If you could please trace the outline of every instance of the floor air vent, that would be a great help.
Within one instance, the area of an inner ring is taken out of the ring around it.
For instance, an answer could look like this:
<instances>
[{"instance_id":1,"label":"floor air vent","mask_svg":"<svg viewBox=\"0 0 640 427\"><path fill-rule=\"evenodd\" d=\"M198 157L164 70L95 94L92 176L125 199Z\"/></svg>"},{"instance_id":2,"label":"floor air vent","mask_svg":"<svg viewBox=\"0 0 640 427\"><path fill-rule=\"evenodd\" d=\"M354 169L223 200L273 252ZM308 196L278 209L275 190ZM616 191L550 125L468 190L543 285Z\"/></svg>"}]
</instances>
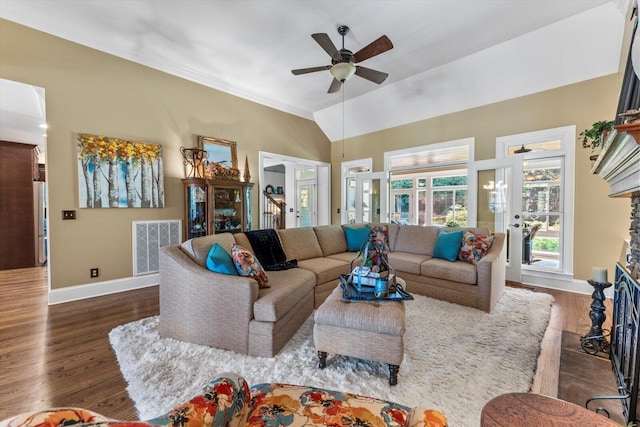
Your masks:
<instances>
[{"instance_id":1,"label":"floor air vent","mask_svg":"<svg viewBox=\"0 0 640 427\"><path fill-rule=\"evenodd\" d=\"M181 243L181 220L161 220L159 221L133 221L132 226L133 258L133 264L134 276L139 276L159 272L159 248L162 246Z\"/></svg>"}]
</instances>

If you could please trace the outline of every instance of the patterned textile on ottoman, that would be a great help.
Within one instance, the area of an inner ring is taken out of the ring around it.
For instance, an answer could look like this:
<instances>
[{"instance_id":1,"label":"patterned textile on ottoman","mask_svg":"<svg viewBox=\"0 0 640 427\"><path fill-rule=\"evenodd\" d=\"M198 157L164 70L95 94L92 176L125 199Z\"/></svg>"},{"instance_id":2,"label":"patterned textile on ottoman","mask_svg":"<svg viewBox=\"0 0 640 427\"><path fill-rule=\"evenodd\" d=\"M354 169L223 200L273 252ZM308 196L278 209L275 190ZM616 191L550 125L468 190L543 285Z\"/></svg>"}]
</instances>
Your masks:
<instances>
[{"instance_id":1,"label":"patterned textile on ottoman","mask_svg":"<svg viewBox=\"0 0 640 427\"><path fill-rule=\"evenodd\" d=\"M435 427L448 425L443 414L435 410L413 410L406 406L373 398L331 390L294 385L269 383L254 385L252 389L252 410L249 416L247 426L357 426L361 427L376 426L409 426L414 424Z\"/></svg>"},{"instance_id":2,"label":"patterned textile on ottoman","mask_svg":"<svg viewBox=\"0 0 640 427\"><path fill-rule=\"evenodd\" d=\"M245 379L235 373L223 373L203 388L202 393L164 415L148 421L122 421L110 419L94 412L78 408L56 408L22 414L0 421L0 427L150 427L154 426L175 427L239 427L243 426L262 427L301 427L320 426L397 427L403 426L420 427L447 427L446 417L437 410L412 408L378 399L335 391L295 385L275 384L259 384L250 389Z\"/></svg>"}]
</instances>

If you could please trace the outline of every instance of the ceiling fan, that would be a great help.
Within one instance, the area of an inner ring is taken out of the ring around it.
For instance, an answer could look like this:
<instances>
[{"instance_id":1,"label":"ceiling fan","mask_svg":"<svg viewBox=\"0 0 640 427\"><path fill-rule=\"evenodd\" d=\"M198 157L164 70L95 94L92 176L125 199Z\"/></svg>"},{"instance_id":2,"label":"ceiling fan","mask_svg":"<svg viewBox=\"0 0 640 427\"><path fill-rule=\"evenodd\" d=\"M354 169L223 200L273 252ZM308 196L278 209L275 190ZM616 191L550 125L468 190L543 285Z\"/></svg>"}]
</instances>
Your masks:
<instances>
[{"instance_id":1,"label":"ceiling fan","mask_svg":"<svg viewBox=\"0 0 640 427\"><path fill-rule=\"evenodd\" d=\"M341 24L337 29L338 33L342 36L342 47L339 51L326 33L318 33L312 34L312 38L330 55L332 65L292 70L293 75L297 75L320 71L329 70L334 78L329 88L328 93L334 93L339 91L343 83L354 74L378 84L381 84L388 77L387 73L356 65L357 64L389 50L393 48L393 44L386 35L380 37L354 54L350 51L344 48L344 37L349 31L349 27Z\"/></svg>"}]
</instances>

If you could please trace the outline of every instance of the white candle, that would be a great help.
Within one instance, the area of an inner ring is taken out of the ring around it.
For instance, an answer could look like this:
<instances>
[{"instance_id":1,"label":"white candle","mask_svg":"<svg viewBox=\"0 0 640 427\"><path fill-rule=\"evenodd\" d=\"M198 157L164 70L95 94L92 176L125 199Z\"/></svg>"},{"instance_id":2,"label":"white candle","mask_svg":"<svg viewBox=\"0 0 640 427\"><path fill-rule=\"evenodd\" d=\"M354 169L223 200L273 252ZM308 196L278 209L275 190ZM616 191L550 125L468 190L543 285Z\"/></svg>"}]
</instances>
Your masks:
<instances>
[{"instance_id":1,"label":"white candle","mask_svg":"<svg viewBox=\"0 0 640 427\"><path fill-rule=\"evenodd\" d=\"M593 267L592 270L592 279L594 282L603 283L607 283L607 269L602 267Z\"/></svg>"}]
</instances>

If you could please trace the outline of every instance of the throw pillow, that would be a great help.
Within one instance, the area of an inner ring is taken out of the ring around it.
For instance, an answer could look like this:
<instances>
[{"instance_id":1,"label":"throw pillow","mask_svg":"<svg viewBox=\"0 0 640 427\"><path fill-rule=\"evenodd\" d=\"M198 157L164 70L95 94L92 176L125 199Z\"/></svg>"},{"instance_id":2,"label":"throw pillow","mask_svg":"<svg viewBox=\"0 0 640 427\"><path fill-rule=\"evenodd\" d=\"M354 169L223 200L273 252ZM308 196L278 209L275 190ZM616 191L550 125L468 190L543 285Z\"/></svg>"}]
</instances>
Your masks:
<instances>
[{"instance_id":1,"label":"throw pillow","mask_svg":"<svg viewBox=\"0 0 640 427\"><path fill-rule=\"evenodd\" d=\"M453 262L457 259L463 234L463 231L450 232L442 231L437 236L433 252L433 258L444 259Z\"/></svg>"},{"instance_id":2,"label":"throw pillow","mask_svg":"<svg viewBox=\"0 0 640 427\"><path fill-rule=\"evenodd\" d=\"M238 275L238 272L236 268L232 257L219 243L215 243L211 248L206 259L206 265L208 269L214 272L230 275Z\"/></svg>"},{"instance_id":3,"label":"throw pillow","mask_svg":"<svg viewBox=\"0 0 640 427\"><path fill-rule=\"evenodd\" d=\"M268 282L268 278L265 271L259 262L250 251L243 247L233 243L232 248L232 255L234 263L239 275L253 278L257 281L260 288L269 288Z\"/></svg>"},{"instance_id":4,"label":"throw pillow","mask_svg":"<svg viewBox=\"0 0 640 427\"><path fill-rule=\"evenodd\" d=\"M494 242L495 236L482 235L467 231L463 234L462 243L458 257L460 260L477 265L481 259L489 250Z\"/></svg>"},{"instance_id":5,"label":"throw pillow","mask_svg":"<svg viewBox=\"0 0 640 427\"><path fill-rule=\"evenodd\" d=\"M387 226L382 224L375 226L371 228L371 235L373 235L375 240L375 244L376 248L380 248L382 251L386 252L390 250L389 245Z\"/></svg>"},{"instance_id":6,"label":"throw pillow","mask_svg":"<svg viewBox=\"0 0 640 427\"><path fill-rule=\"evenodd\" d=\"M355 252L359 251L363 243L367 241L371 230L369 226L359 227L355 228L349 227L344 227L345 235L347 242L347 250L350 252Z\"/></svg>"}]
</instances>

